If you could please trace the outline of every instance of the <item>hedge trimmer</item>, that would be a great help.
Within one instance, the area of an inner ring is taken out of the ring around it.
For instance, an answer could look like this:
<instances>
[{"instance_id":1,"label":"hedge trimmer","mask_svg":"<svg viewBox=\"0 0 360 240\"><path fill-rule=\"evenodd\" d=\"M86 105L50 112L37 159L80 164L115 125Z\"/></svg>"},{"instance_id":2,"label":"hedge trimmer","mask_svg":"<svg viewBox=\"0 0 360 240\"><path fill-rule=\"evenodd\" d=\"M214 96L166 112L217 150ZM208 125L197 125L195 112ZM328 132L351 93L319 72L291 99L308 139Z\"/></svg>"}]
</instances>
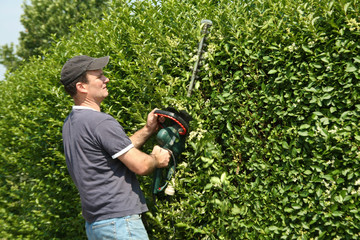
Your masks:
<instances>
[{"instance_id":1,"label":"hedge trimmer","mask_svg":"<svg viewBox=\"0 0 360 240\"><path fill-rule=\"evenodd\" d=\"M178 158L185 149L185 139L189 132L189 123L191 119L190 115L185 111L181 111L179 112L173 108L167 108L167 111L160 110L156 110L155 113L157 115L165 118L165 122L161 124L162 128L158 133L156 137L158 143L162 148L170 150L172 157L172 161L169 162L168 170L166 173L160 168L156 169L155 172L153 184L153 194L157 194L165 190L168 185L169 181L171 180L175 173ZM173 190L172 188L166 189L166 194L171 195Z\"/></svg>"},{"instance_id":2,"label":"hedge trimmer","mask_svg":"<svg viewBox=\"0 0 360 240\"><path fill-rule=\"evenodd\" d=\"M174 176L176 169L177 161L182 152L185 150L185 141L190 130L189 127L189 123L192 118L186 111L178 111L174 108L167 108L165 111L161 110L156 110L154 113L165 118L165 121L162 125L162 129L158 133L156 137L158 143L161 147L171 151L172 159L169 164L168 170L165 173L165 169L156 169L155 172L153 182L153 192L154 196L164 191L168 195L174 195L174 188L169 183ZM198 69L202 55L204 51L206 36L209 32L208 29L213 23L209 20L201 20L202 28L202 32L203 36L200 42L195 63L187 96L190 97L195 79L197 78Z\"/></svg>"}]
</instances>

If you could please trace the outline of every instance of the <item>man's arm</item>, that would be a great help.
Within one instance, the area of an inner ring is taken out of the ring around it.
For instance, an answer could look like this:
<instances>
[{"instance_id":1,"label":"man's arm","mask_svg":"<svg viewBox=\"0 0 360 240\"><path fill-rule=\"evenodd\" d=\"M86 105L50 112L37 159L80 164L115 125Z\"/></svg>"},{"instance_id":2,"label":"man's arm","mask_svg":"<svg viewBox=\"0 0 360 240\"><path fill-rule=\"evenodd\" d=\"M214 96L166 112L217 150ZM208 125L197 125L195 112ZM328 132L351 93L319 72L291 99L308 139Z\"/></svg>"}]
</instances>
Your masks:
<instances>
[{"instance_id":1,"label":"man's arm","mask_svg":"<svg viewBox=\"0 0 360 240\"><path fill-rule=\"evenodd\" d=\"M157 146L154 147L152 153L149 155L139 150L148 139L153 134L157 131L159 127L158 116L154 113L156 109L153 109L148 115L146 125L141 129L134 133L130 138L131 141L134 147L124 154L117 158L124 163L130 170L139 175L148 175L157 168L162 168L167 167L171 156L169 151ZM160 122L162 122L166 119L160 118Z\"/></svg>"},{"instance_id":2,"label":"man's arm","mask_svg":"<svg viewBox=\"0 0 360 240\"><path fill-rule=\"evenodd\" d=\"M130 137L129 137L132 143L135 147L135 148L140 149L143 145L149 138L154 132L146 126L144 126L144 127L136 132Z\"/></svg>"},{"instance_id":3,"label":"man's arm","mask_svg":"<svg viewBox=\"0 0 360 240\"><path fill-rule=\"evenodd\" d=\"M158 118L158 116L154 113L156 109L153 109L149 114L147 118L147 122L145 126L141 129L134 133L130 138L130 139L135 147L135 148L140 149L143 145L149 138L149 137L157 131L159 127Z\"/></svg>"},{"instance_id":4,"label":"man's arm","mask_svg":"<svg viewBox=\"0 0 360 240\"><path fill-rule=\"evenodd\" d=\"M117 158L124 163L130 170L136 174L141 175L147 175L151 173L156 168L162 168L167 167L170 159L170 152L158 146L155 146L151 154L149 155L135 148L130 149L129 151L122 155Z\"/></svg>"}]
</instances>

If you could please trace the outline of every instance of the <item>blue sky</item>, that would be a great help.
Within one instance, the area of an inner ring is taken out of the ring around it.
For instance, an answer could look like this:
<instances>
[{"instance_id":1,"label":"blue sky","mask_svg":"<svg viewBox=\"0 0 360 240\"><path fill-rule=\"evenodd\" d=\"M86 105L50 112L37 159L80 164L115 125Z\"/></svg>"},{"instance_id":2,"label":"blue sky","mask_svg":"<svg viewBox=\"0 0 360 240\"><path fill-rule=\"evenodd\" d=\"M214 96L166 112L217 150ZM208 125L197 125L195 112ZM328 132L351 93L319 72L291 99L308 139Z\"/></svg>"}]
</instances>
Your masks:
<instances>
[{"instance_id":1,"label":"blue sky","mask_svg":"<svg viewBox=\"0 0 360 240\"><path fill-rule=\"evenodd\" d=\"M20 35L20 32L24 30L23 26L21 25L20 18L23 12L21 5L23 4L24 0L0 0L0 46L13 42L16 46L18 43L18 39ZM0 63L0 80L4 79L5 68Z\"/></svg>"}]
</instances>

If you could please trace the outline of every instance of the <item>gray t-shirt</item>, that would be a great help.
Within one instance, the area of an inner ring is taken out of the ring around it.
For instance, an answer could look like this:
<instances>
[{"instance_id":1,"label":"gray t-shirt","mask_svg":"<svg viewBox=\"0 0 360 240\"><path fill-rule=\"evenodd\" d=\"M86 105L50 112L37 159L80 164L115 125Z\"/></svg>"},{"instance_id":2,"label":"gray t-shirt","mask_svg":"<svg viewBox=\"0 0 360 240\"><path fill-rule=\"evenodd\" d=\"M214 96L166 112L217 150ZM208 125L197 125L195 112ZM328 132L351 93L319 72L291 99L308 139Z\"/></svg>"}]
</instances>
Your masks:
<instances>
[{"instance_id":1,"label":"gray t-shirt","mask_svg":"<svg viewBox=\"0 0 360 240\"><path fill-rule=\"evenodd\" d=\"M127 136L122 127L113 117L105 113L99 112L87 107L74 106L72 111L64 122L62 131L65 156L68 170L80 194L83 216L87 222L91 223L96 221L136 214L148 211L144 197L135 174L131 171L117 158L134 147L131 141Z\"/></svg>"}]
</instances>

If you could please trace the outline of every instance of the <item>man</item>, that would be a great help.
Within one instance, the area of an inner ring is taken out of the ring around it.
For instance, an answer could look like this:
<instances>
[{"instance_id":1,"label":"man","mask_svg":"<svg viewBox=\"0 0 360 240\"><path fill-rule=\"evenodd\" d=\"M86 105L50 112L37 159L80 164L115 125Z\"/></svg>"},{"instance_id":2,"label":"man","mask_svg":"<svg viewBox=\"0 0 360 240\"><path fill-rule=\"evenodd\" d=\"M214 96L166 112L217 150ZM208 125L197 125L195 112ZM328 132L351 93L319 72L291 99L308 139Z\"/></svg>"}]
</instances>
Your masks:
<instances>
[{"instance_id":1,"label":"man","mask_svg":"<svg viewBox=\"0 0 360 240\"><path fill-rule=\"evenodd\" d=\"M155 145L150 155L138 150L152 134L156 132L159 126L154 110L148 115L146 125L129 138L125 133L122 127L113 117L100 111L100 104L109 95L106 85L110 80L104 76L102 69L108 64L109 57L93 58L86 56L76 56L66 62L61 71L61 82L74 101L75 105L64 123L62 132L66 161L69 172L80 194L83 216L86 221L86 232L89 239L149 239L141 219L141 213L148 211L144 197L135 174L147 175L157 168L167 167L170 157L170 152Z\"/></svg>"}]
</instances>

